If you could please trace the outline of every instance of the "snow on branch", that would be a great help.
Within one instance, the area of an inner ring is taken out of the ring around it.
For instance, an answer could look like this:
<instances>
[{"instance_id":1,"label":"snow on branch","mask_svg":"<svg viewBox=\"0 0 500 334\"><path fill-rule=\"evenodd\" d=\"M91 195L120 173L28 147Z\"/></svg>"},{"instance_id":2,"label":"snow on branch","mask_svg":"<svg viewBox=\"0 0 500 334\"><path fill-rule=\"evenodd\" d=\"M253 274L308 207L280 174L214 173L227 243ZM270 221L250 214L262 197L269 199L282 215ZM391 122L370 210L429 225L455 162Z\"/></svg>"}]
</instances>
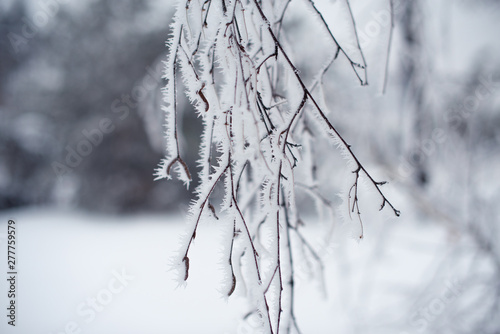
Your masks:
<instances>
[{"instance_id":1,"label":"snow on branch","mask_svg":"<svg viewBox=\"0 0 500 334\"><path fill-rule=\"evenodd\" d=\"M355 155L351 147L331 123L311 92L318 85L322 84L322 77L340 54L348 60L361 85L367 84L366 65L362 51L356 40L363 62L356 62L340 45L312 0L304 1L312 10L303 15L313 15L321 24L332 42L330 61L317 75L312 88L308 89L281 41L284 35L283 21L291 0L260 1L254 0L181 0L177 4L177 9L168 44L170 49L166 63L165 76L168 82L164 90L166 119L167 155L156 172L157 178L170 178L173 170L187 185L191 179L189 168L181 156L177 124L177 79L182 79L187 96L203 123L199 155L200 183L196 189L197 198L191 205L188 217L188 228L174 263L181 283L189 278L189 253L199 225L207 215L211 214L224 222L228 230L225 246L227 280L224 284L228 296L236 291L247 296L251 314L257 314L265 333L281 333L300 332L294 312L294 247L307 250L307 254L323 268L320 257L316 253L313 246L301 232L303 225L297 208L296 191L301 191L312 198L332 216L333 212L331 202L318 191L313 150L315 137L308 124L311 120L319 124L330 141L339 148L353 170L355 179L349 192L349 210L357 215L361 225L358 190L358 182L361 175L367 178L381 198L381 209L388 205L398 217L399 213L381 191L382 182L375 181ZM224 187L224 199L217 209L210 202L214 190L219 184ZM306 166L308 175L296 182L296 167L300 164ZM347 0L348 14L355 32L355 21ZM306 112L316 117L305 117Z\"/></svg>"}]
</instances>

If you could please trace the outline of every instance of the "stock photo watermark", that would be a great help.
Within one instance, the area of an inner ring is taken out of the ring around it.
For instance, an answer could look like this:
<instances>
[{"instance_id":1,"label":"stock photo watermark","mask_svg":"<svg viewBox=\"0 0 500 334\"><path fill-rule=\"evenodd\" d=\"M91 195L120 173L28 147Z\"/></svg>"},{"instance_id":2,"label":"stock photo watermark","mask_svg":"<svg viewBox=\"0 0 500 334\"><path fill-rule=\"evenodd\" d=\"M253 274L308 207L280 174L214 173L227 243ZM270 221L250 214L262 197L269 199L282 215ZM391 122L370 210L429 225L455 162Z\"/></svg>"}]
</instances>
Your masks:
<instances>
[{"instance_id":1,"label":"stock photo watermark","mask_svg":"<svg viewBox=\"0 0 500 334\"><path fill-rule=\"evenodd\" d=\"M76 310L77 319L69 321L63 326L63 328L47 334L75 334L82 333L84 325L93 322L97 317L99 313L103 312L114 299L115 296L123 291L136 277L129 275L123 267L120 271L114 270L110 273L114 277L110 278L105 288L99 290L95 295L88 297L83 301L77 305Z\"/></svg>"},{"instance_id":2,"label":"stock photo watermark","mask_svg":"<svg viewBox=\"0 0 500 334\"><path fill-rule=\"evenodd\" d=\"M448 141L450 137L445 128L457 129L466 121L471 117L478 112L483 102L492 97L500 91L500 80L494 78L493 73L488 75L482 75L478 80L479 83L473 92L469 93L466 97L462 99L461 103L451 108L447 109L443 116L444 128L440 127L436 127L431 133L429 137L421 141L418 146L414 149L404 158L400 158L400 162L396 171L396 179L404 179L413 175L417 170L419 165L429 158L437 151L438 147Z\"/></svg>"},{"instance_id":3,"label":"stock photo watermark","mask_svg":"<svg viewBox=\"0 0 500 334\"><path fill-rule=\"evenodd\" d=\"M449 305L458 299L463 292L463 285L457 280L446 282L444 291L439 295L433 298L423 305L409 317L408 321L409 325L414 329L410 332L406 331L399 333L402 334L424 333L429 327L435 321L445 312Z\"/></svg>"},{"instance_id":4,"label":"stock photo watermark","mask_svg":"<svg viewBox=\"0 0 500 334\"><path fill-rule=\"evenodd\" d=\"M144 101L150 92L158 88L162 81L160 75L163 69L163 63L158 63L154 68L150 66L146 67L146 73L140 81L132 89L129 94L121 94L120 98L116 98L111 104L109 109L112 116L114 116L114 120L109 117L103 117L93 129L84 129L81 133L83 137L74 145L65 145L64 161L53 161L51 165L55 174L60 178L79 166L83 161L87 157L104 141L105 136L114 132L117 126L117 123L123 121L129 117L131 110L135 110L138 106L140 102Z\"/></svg>"},{"instance_id":5,"label":"stock photo watermark","mask_svg":"<svg viewBox=\"0 0 500 334\"><path fill-rule=\"evenodd\" d=\"M17 54L29 45L30 41L36 37L42 28L43 28L59 13L61 6L70 2L67 0L46 0L40 2L41 8L31 15L22 17L21 20L23 23L19 31L11 31L6 35L15 54Z\"/></svg>"},{"instance_id":6,"label":"stock photo watermark","mask_svg":"<svg viewBox=\"0 0 500 334\"><path fill-rule=\"evenodd\" d=\"M0 240L2 245L5 241L6 259L6 275L7 289L6 293L7 299L6 315L7 323L10 326L15 327L17 322L18 316L18 264L17 260L18 240L18 233L17 224L15 219L9 219L7 223L5 234L0 234Z\"/></svg>"},{"instance_id":7,"label":"stock photo watermark","mask_svg":"<svg viewBox=\"0 0 500 334\"><path fill-rule=\"evenodd\" d=\"M387 1L387 5L383 8L370 11L369 20L360 27L357 31L360 49L365 49L375 40L380 37L381 34L389 34L389 29L393 23L394 25L393 18L405 7L401 5L403 0L396 0L392 1ZM354 46L347 45L346 48L350 53L355 51ZM352 49L348 50L350 46Z\"/></svg>"}]
</instances>

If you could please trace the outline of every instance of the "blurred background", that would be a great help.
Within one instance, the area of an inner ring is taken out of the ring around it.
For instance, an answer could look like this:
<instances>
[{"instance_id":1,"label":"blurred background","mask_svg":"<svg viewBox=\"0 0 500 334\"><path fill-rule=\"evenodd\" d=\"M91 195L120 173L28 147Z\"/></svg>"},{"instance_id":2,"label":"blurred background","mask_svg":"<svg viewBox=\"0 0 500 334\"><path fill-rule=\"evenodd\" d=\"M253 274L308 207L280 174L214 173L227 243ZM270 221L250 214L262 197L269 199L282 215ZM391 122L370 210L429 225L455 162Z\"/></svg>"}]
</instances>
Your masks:
<instances>
[{"instance_id":1,"label":"blurred background","mask_svg":"<svg viewBox=\"0 0 500 334\"><path fill-rule=\"evenodd\" d=\"M182 198L186 198L188 191L181 191L176 183L153 182L153 171L163 155L161 112L157 112L158 119L142 118L147 108L158 108L159 91L162 86L162 61L166 53L165 43L172 14L172 4L164 1L86 1L75 4L58 1L1 1L1 67L0 102L1 118L0 209L34 205L52 205L77 207L95 211L123 212L171 209ZM151 122L160 136L150 140L145 128Z\"/></svg>"},{"instance_id":2,"label":"blurred background","mask_svg":"<svg viewBox=\"0 0 500 334\"><path fill-rule=\"evenodd\" d=\"M203 259L198 280L195 272L188 298L168 283L167 266L191 193L178 181L153 181L153 173L164 154L161 78L174 0L89 0L74 2L58 0L1 0L0 5L0 225L4 240L8 217L20 220L20 251L24 252L24 332L61 332L72 318L87 324L82 332L111 333L195 333L201 329L209 333L252 333L251 329L238 327L237 316L230 304L215 304L216 292L192 308L198 297L218 284L216 277L201 279L217 265L216 253L212 268ZM393 35L388 1L351 0L360 43L368 65L368 86L362 88L345 58L339 57L326 76L322 97L329 110L329 116L365 165L380 180L390 180L385 190L403 215L397 219L378 213L378 198L366 190L363 196L366 240L358 245L341 233L334 234L326 246L317 241L318 252L328 265L325 273L329 298L307 286L299 286L299 321L312 333L500 333L500 86L499 0L393 0ZM303 2L292 1L284 26L300 72L310 82L332 49L317 31L317 23L304 16ZM135 272L136 280L109 307L98 320L88 324L75 309L90 296L99 293L122 265ZM322 191L335 205L341 205L337 196L350 173L341 157L326 144L318 143L319 174L325 181ZM195 166L200 125L187 102L181 99L184 158L191 166ZM343 17L332 11L339 2L324 0L324 16L346 51L352 47ZM56 283L67 290L43 295L42 290ZM40 265L40 261L50 255L59 266ZM194 318L190 324L174 321L188 313ZM208 251L215 245L201 240L198 249ZM53 313L38 314L52 300ZM321 305L321 310L310 310L309 303ZM36 317L38 325L29 324L29 317ZM150 307L137 312L137 303ZM304 280L310 281L310 273L303 272ZM218 233L206 230L210 239ZM54 237L60 241L42 242Z\"/></svg>"}]
</instances>

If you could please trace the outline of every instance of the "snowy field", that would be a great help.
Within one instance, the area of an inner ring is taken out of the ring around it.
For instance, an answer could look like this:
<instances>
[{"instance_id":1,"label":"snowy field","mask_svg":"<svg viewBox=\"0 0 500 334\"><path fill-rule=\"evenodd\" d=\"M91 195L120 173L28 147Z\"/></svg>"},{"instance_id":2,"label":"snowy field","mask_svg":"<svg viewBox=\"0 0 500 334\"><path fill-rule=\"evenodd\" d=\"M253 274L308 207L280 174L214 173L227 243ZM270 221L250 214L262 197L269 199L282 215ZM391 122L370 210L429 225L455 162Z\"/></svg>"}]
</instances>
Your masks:
<instances>
[{"instance_id":1,"label":"snowy field","mask_svg":"<svg viewBox=\"0 0 500 334\"><path fill-rule=\"evenodd\" d=\"M239 317L247 311L242 299L235 296L226 301L217 290L220 285L218 242L220 236L216 225L202 225L191 257L190 276L187 286L177 288L167 263L177 247L179 233L183 230L182 218L164 215L141 215L122 217L58 211L47 209L32 209L0 213L1 248L4 253L8 218L15 220L17 228L18 296L17 323L15 329L6 325L5 316L0 326L2 333L90 333L94 334L173 333L253 333L251 326L239 324ZM308 235L325 263L325 293L317 280L310 280L307 270L298 271L297 300L297 316L303 333L425 333L427 319L421 311L430 305L433 322L446 315L447 307L460 298L460 282L456 276L445 274L439 279L434 292L429 292L426 286L444 257L451 251L444 229L421 225L405 220L383 222L378 228L368 228L366 241L358 243L341 235L326 247L318 236ZM7 285L3 278L0 287L2 308L5 312ZM420 303L421 316L412 311L415 302ZM2 268L7 264L3 255Z\"/></svg>"}]
</instances>

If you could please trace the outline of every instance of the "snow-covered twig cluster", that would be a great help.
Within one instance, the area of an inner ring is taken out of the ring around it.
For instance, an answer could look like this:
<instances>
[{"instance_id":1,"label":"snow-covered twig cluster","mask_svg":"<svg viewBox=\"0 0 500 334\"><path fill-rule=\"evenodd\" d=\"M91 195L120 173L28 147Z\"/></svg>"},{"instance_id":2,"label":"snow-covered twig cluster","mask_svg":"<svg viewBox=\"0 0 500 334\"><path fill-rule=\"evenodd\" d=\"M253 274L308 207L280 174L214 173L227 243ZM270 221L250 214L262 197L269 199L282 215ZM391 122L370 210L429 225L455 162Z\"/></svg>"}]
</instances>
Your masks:
<instances>
[{"instance_id":1,"label":"snow-covered twig cluster","mask_svg":"<svg viewBox=\"0 0 500 334\"><path fill-rule=\"evenodd\" d=\"M284 45L283 21L291 0L260 1L256 0L182 0L178 3L169 43L170 51L166 65L165 109L167 116L167 155L157 171L157 178L170 178L173 171L188 185L191 180L189 169L182 157L179 149L176 70L180 70L187 95L203 122L200 152L200 183L196 189L197 199L191 204L188 221L189 226L175 263L181 283L189 277L189 252L200 222L209 215L216 217L227 230L225 250L227 277L226 292L229 297L237 289L248 297L254 314L260 317L265 333L280 333L299 332L294 312L294 247L300 248L309 257L316 258L313 249L302 234L302 222L297 211L296 191L302 191L322 205L330 207L329 201L319 194L312 152L317 128L322 128L329 139L340 148L354 170L355 180L349 193L351 211L359 216L358 180L361 175L366 176L382 199L381 209L388 204L397 216L398 212L381 191L380 186L385 182L376 182L363 166L316 101L311 91L321 84L323 75L340 54L346 57L362 85L366 83L366 64L353 61L349 54L340 46L312 0L304 0L311 10L303 15L314 15L320 22L331 42L331 58L310 88L306 86ZM219 184L224 186L224 198L218 213L211 202L213 192ZM295 170L298 165L304 165L306 172L297 183ZM348 0L346 2L354 28L354 22Z\"/></svg>"}]
</instances>

